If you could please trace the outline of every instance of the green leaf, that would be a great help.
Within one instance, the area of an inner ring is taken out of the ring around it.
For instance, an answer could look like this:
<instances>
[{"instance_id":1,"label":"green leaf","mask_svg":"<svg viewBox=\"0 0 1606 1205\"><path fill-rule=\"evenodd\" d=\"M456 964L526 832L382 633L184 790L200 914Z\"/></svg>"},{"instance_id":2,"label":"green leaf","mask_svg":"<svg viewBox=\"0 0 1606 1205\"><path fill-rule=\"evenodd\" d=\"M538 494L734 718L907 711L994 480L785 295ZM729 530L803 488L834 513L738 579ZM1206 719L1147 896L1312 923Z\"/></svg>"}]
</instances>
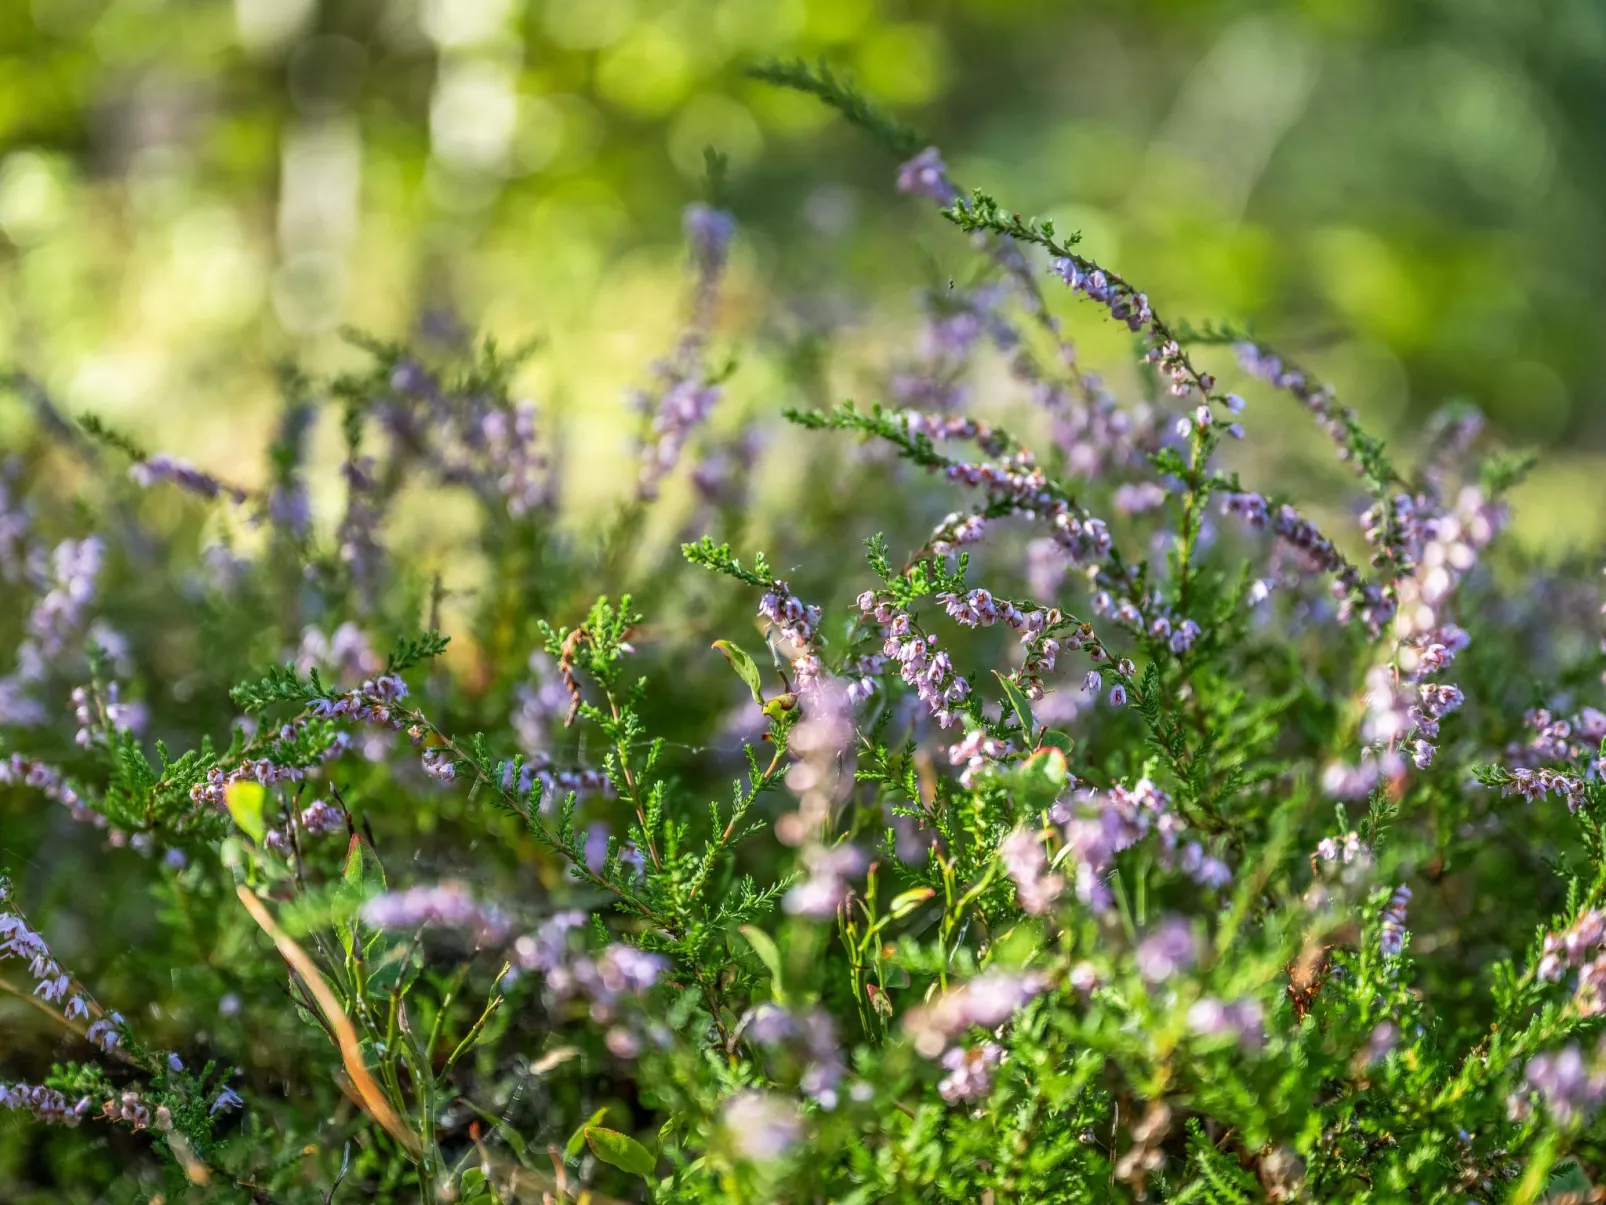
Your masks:
<instances>
[{"instance_id":1,"label":"green leaf","mask_svg":"<svg viewBox=\"0 0 1606 1205\"><path fill-rule=\"evenodd\" d=\"M999 680L1004 690L1007 699L1024 733L1029 737L1035 729L1035 721L1029 701L1019 686L1008 677L994 669L994 674Z\"/></svg>"},{"instance_id":2,"label":"green leaf","mask_svg":"<svg viewBox=\"0 0 1606 1205\"><path fill-rule=\"evenodd\" d=\"M616 1131L598 1126L587 1126L584 1131L586 1143L597 1158L624 1171L646 1178L652 1177L656 1165L656 1158L648 1149L635 1139Z\"/></svg>"},{"instance_id":3,"label":"green leaf","mask_svg":"<svg viewBox=\"0 0 1606 1205\"><path fill-rule=\"evenodd\" d=\"M1594 1186L1578 1161L1570 1159L1558 1165L1551 1174L1547 1187L1547 1194L1592 1193Z\"/></svg>"},{"instance_id":4,"label":"green leaf","mask_svg":"<svg viewBox=\"0 0 1606 1205\"><path fill-rule=\"evenodd\" d=\"M369 894L387 889L387 883L383 868L377 857L358 834L351 835L342 877L345 886L357 892L365 900Z\"/></svg>"},{"instance_id":5,"label":"green leaf","mask_svg":"<svg viewBox=\"0 0 1606 1205\"><path fill-rule=\"evenodd\" d=\"M261 843L266 833L263 812L266 795L265 788L259 783L240 780L226 785L224 793L226 807L237 824L254 842Z\"/></svg>"},{"instance_id":6,"label":"green leaf","mask_svg":"<svg viewBox=\"0 0 1606 1205\"><path fill-rule=\"evenodd\" d=\"M1038 789L1047 791L1051 795L1056 794L1069 782L1070 774L1067 760L1063 751L1056 747L1046 746L1036 751L1026 759L1021 771L1024 782Z\"/></svg>"},{"instance_id":7,"label":"green leaf","mask_svg":"<svg viewBox=\"0 0 1606 1205\"><path fill-rule=\"evenodd\" d=\"M603 1106L594 1112L589 1119L575 1130L565 1145L564 1154L567 1161L577 1158L586 1143L588 1130L598 1124L605 1116L607 1112L607 1106Z\"/></svg>"},{"instance_id":8,"label":"green leaf","mask_svg":"<svg viewBox=\"0 0 1606 1205\"><path fill-rule=\"evenodd\" d=\"M889 908L891 918L899 919L907 915L935 895L935 889L928 887L920 887L901 893L890 902Z\"/></svg>"},{"instance_id":9,"label":"green leaf","mask_svg":"<svg viewBox=\"0 0 1606 1205\"><path fill-rule=\"evenodd\" d=\"M784 993L781 955L773 939L761 929L752 925L741 925L739 931L770 972L772 981L772 993L777 1001L784 1000Z\"/></svg>"},{"instance_id":10,"label":"green leaf","mask_svg":"<svg viewBox=\"0 0 1606 1205\"><path fill-rule=\"evenodd\" d=\"M349 956L354 948L356 931L353 921L362 905L371 897L385 891L387 884L383 869L375 853L363 840L359 834L351 835L337 896L336 928L343 948ZM381 935L375 929L366 945L371 945Z\"/></svg>"},{"instance_id":11,"label":"green leaf","mask_svg":"<svg viewBox=\"0 0 1606 1205\"><path fill-rule=\"evenodd\" d=\"M1057 730L1047 729L1040 735L1038 749L1052 748L1060 750L1068 759L1073 752L1074 744L1073 738L1067 733Z\"/></svg>"},{"instance_id":12,"label":"green leaf","mask_svg":"<svg viewBox=\"0 0 1606 1205\"><path fill-rule=\"evenodd\" d=\"M712 646L723 654L737 674L749 688L755 703L762 707L764 703L761 687L761 678L758 666L748 654L732 642L724 639L714 641Z\"/></svg>"}]
</instances>

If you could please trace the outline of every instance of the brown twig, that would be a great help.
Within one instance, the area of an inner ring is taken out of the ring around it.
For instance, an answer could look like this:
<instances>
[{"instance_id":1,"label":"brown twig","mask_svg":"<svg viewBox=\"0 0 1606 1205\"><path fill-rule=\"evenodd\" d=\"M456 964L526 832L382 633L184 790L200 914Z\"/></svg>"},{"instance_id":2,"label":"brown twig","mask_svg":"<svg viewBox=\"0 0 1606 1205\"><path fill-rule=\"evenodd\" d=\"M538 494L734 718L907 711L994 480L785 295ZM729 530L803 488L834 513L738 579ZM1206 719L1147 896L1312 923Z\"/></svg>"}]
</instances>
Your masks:
<instances>
[{"instance_id":1,"label":"brown twig","mask_svg":"<svg viewBox=\"0 0 1606 1205\"><path fill-rule=\"evenodd\" d=\"M297 943L280 929L266 908L253 892L242 884L237 886L237 895L254 920L273 941L282 956L301 977L317 1002L336 1038L346 1071L365 1108L378 1124L397 1141L412 1158L417 1159L422 1155L422 1143L396 1113L365 1065L357 1035L342 1006L313 961Z\"/></svg>"}]
</instances>

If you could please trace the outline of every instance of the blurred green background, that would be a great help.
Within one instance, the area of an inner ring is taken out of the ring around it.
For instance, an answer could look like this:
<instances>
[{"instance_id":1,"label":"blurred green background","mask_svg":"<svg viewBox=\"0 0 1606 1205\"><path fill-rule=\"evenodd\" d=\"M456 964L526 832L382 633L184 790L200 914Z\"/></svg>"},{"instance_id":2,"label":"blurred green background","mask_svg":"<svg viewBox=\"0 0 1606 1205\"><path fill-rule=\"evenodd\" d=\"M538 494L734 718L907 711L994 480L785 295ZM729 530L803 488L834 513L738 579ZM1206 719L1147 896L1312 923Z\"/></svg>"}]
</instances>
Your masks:
<instances>
[{"instance_id":1,"label":"blurred green background","mask_svg":"<svg viewBox=\"0 0 1606 1205\"><path fill-rule=\"evenodd\" d=\"M914 288L969 270L965 243L922 205L894 194L894 163L819 105L744 78L744 67L769 56L824 56L944 147L956 178L1084 232L1084 250L1147 288L1165 315L1246 322L1333 381L1374 428L1406 444L1431 408L1455 397L1478 403L1508 442L1541 446L1545 465L1518 496L1519 536L1546 549L1583 548L1602 534L1606 391L1600 370L1606 259L1606 7L1597 0L1163 0L959 0L927 4L883 0L9 0L0 4L0 365L32 373L68 411L95 410L145 440L250 483L263 472L255 452L274 415L272 365L289 356L317 369L343 364L342 323L397 337L431 309L508 338L543 337L527 387L565 417L567 449L624 465L632 421L623 394L671 339L684 297L679 207L699 195L706 144L730 156L730 205L741 223L721 335L745 350L728 405L773 414L783 363L814 334L837 344L830 389L871 398L876 367L913 352ZM1297 416L1266 402L1261 453L1285 467L1328 456ZM623 476L576 471L565 485L580 511L618 495ZM1120 364L1123 342L1087 322L1098 358ZM0 405L0 443L27 418Z\"/></svg>"}]
</instances>

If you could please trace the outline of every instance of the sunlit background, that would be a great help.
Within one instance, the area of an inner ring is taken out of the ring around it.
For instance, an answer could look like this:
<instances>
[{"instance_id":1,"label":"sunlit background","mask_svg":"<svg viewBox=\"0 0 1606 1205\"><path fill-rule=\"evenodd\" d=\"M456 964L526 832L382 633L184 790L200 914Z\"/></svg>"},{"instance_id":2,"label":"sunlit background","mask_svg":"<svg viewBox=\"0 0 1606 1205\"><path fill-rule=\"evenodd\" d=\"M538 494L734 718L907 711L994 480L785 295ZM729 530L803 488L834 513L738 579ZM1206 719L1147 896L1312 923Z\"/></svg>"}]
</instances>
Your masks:
<instances>
[{"instance_id":1,"label":"sunlit background","mask_svg":"<svg viewBox=\"0 0 1606 1205\"><path fill-rule=\"evenodd\" d=\"M317 371L348 363L343 325L399 338L432 311L511 340L542 339L525 386L565 422L565 455L605 466L629 457L627 390L671 340L685 295L679 209L702 194L705 146L729 156L729 204L741 224L720 335L740 356L727 408L773 419L789 356L807 338L833 345L831 388L870 400L878 372L910 342L916 289L972 270L966 241L894 187L896 163L821 106L746 78L745 67L771 56L823 56L944 148L956 178L1083 233L1085 251L1145 287L1166 315L1245 322L1321 371L1379 432L1408 445L1427 412L1450 398L1476 402L1508 442L1543 448L1543 467L1518 496L1520 537L1547 549L1583 548L1599 538L1606 510L1606 385L1600 365L1606 322L1606 7L1593 0L1495 0L948 0L182 0L12 0L0 5L0 366L36 377L68 413L92 410L153 445L251 483L263 472L253 455L273 417L274 365L291 357ZM1286 468L1330 459L1292 411L1265 399L1261 451ZM587 470L564 478L577 512L604 504L625 477ZM1119 366L1127 346L1083 311L1090 356ZM0 442L13 437L29 411L0 401Z\"/></svg>"}]
</instances>

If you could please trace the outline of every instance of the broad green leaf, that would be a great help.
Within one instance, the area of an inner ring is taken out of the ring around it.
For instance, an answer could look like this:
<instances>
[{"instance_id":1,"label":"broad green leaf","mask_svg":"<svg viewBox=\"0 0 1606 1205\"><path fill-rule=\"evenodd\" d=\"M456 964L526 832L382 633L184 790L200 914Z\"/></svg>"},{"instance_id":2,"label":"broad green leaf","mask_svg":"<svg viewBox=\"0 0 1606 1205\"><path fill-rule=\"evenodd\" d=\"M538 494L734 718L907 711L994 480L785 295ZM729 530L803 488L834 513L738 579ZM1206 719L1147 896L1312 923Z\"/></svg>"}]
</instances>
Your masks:
<instances>
[{"instance_id":1,"label":"broad green leaf","mask_svg":"<svg viewBox=\"0 0 1606 1205\"><path fill-rule=\"evenodd\" d=\"M363 898L377 891L384 891L388 886L382 865L373 851L358 834L353 834L350 840L342 877L345 884L356 891Z\"/></svg>"},{"instance_id":2,"label":"broad green leaf","mask_svg":"<svg viewBox=\"0 0 1606 1205\"><path fill-rule=\"evenodd\" d=\"M730 641L721 639L714 642L713 647L721 652L738 675L750 689L755 703L762 707L764 703L761 686L761 678L758 666L746 652Z\"/></svg>"},{"instance_id":3,"label":"broad green leaf","mask_svg":"<svg viewBox=\"0 0 1606 1205\"><path fill-rule=\"evenodd\" d=\"M588 1129L596 1125L604 1118L607 1112L607 1106L603 1106L594 1112L589 1119L575 1130L566 1144L564 1150L565 1158L571 1160L578 1157L586 1142L586 1134Z\"/></svg>"},{"instance_id":4,"label":"broad green leaf","mask_svg":"<svg viewBox=\"0 0 1606 1205\"><path fill-rule=\"evenodd\" d=\"M1068 759L1071 755L1074 748L1073 738L1068 734L1058 730L1046 729L1039 738L1039 748L1055 748L1060 750Z\"/></svg>"},{"instance_id":5,"label":"broad green leaf","mask_svg":"<svg viewBox=\"0 0 1606 1205\"><path fill-rule=\"evenodd\" d=\"M1029 738L1035 729L1035 721L1029 701L1019 686L1008 677L994 669L995 675L1001 683L1007 699L1023 731Z\"/></svg>"},{"instance_id":6,"label":"broad green leaf","mask_svg":"<svg viewBox=\"0 0 1606 1205\"><path fill-rule=\"evenodd\" d=\"M656 1158L648 1149L635 1139L616 1131L598 1126L587 1126L584 1131L586 1142L598 1159L633 1174L646 1178L651 1177L656 1166Z\"/></svg>"},{"instance_id":7,"label":"broad green leaf","mask_svg":"<svg viewBox=\"0 0 1606 1205\"><path fill-rule=\"evenodd\" d=\"M266 834L263 812L266 795L264 787L259 783L240 780L228 784L225 788L224 795L226 807L240 829L259 844Z\"/></svg>"},{"instance_id":8,"label":"broad green leaf","mask_svg":"<svg viewBox=\"0 0 1606 1205\"><path fill-rule=\"evenodd\" d=\"M1065 753L1056 747L1044 747L1033 753L1026 761L1022 772L1029 776L1041 779L1051 790L1056 792L1070 780L1070 773Z\"/></svg>"},{"instance_id":9,"label":"broad green leaf","mask_svg":"<svg viewBox=\"0 0 1606 1205\"><path fill-rule=\"evenodd\" d=\"M784 993L781 955L773 939L761 929L752 925L739 926L739 931L747 941L770 972L772 979L772 993L777 1001L784 999Z\"/></svg>"},{"instance_id":10,"label":"broad green leaf","mask_svg":"<svg viewBox=\"0 0 1606 1205\"><path fill-rule=\"evenodd\" d=\"M350 839L338 894L339 905L336 925L343 947L348 955L352 952L355 939L354 917L366 900L386 889L387 881L377 856L358 834L354 833ZM367 946L371 946L379 935L377 929L370 934Z\"/></svg>"}]
</instances>

